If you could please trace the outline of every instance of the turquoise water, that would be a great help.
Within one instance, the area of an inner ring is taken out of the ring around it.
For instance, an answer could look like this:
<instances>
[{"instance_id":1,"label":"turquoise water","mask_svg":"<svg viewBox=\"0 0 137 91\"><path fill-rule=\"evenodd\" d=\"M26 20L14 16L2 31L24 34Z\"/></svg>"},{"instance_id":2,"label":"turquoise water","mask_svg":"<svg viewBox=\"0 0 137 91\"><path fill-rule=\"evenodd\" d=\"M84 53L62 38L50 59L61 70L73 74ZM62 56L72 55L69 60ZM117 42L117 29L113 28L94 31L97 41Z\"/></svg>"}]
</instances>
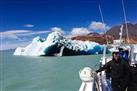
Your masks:
<instances>
[{"instance_id":1,"label":"turquoise water","mask_svg":"<svg viewBox=\"0 0 137 91\"><path fill-rule=\"evenodd\" d=\"M94 65L98 64L100 59L101 55L97 55L81 56L76 56L56 57L30 57L18 56L14 56L13 57L12 52L1 52L0 55L0 74L0 85L1 91L78 91L81 84L81 81L79 77L79 70L82 69L87 66L94 68L95 68Z\"/></svg>"}]
</instances>

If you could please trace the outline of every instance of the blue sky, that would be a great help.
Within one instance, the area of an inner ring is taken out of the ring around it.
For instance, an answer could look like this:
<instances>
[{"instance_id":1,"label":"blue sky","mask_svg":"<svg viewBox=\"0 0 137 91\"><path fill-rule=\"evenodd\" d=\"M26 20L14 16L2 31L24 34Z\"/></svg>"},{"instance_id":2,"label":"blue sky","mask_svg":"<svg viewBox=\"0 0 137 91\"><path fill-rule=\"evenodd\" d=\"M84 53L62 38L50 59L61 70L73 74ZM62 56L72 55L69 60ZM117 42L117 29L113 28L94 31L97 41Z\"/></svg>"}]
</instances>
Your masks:
<instances>
[{"instance_id":1,"label":"blue sky","mask_svg":"<svg viewBox=\"0 0 137 91\"><path fill-rule=\"evenodd\" d=\"M49 32L53 29L59 30L63 31L69 35L76 35L79 31L82 33L86 31L86 33L93 31L96 32L104 32L104 28L105 26L108 30L111 26L115 25L120 24L124 22L124 17L123 13L121 0L0 0L0 23L1 43L1 48L0 50L3 50L18 47L16 46L24 45L28 44L32 39L34 37L39 35L40 36L46 37ZM132 23L137 23L137 0L124 0L125 9L126 11L127 21L131 22ZM98 7L99 5L101 6L105 24L101 23L101 18Z\"/></svg>"}]
</instances>

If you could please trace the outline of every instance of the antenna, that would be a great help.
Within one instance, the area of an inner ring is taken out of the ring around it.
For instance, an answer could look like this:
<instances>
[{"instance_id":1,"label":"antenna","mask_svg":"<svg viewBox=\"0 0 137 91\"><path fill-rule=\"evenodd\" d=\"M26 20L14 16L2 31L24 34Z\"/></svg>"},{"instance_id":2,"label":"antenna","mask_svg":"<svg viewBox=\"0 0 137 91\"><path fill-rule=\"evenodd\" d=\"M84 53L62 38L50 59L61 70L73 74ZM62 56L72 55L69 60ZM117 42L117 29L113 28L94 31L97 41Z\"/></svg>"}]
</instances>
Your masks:
<instances>
[{"instance_id":1,"label":"antenna","mask_svg":"<svg viewBox=\"0 0 137 91\"><path fill-rule=\"evenodd\" d=\"M127 43L129 43L129 39L128 30L127 21L126 14L125 10L124 1L122 0L122 5L124 17L125 21L126 29L127 41Z\"/></svg>"},{"instance_id":2,"label":"antenna","mask_svg":"<svg viewBox=\"0 0 137 91\"><path fill-rule=\"evenodd\" d=\"M103 24L105 24L104 21L102 11L100 6L99 4L99 9L102 21ZM105 31L105 35L107 44L108 46L108 41L106 33L106 26L105 29L104 28Z\"/></svg>"}]
</instances>

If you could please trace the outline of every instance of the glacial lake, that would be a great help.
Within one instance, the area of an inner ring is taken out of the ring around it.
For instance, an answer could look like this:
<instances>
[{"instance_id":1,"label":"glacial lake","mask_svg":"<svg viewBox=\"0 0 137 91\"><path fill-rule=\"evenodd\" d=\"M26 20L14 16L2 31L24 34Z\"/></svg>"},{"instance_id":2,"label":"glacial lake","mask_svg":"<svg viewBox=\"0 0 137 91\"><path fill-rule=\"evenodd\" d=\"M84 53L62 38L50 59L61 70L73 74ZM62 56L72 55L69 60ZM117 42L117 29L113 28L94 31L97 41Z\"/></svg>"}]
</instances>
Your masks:
<instances>
[{"instance_id":1,"label":"glacial lake","mask_svg":"<svg viewBox=\"0 0 137 91\"><path fill-rule=\"evenodd\" d=\"M94 55L74 56L54 57L32 57L18 56L14 56L12 55L13 51L6 51L4 52L0 52L0 87L1 91L78 91L80 87L81 83L81 81L79 77L79 71L85 67L90 67L96 69L99 67L94 65L99 64L99 61L102 55Z\"/></svg>"}]
</instances>

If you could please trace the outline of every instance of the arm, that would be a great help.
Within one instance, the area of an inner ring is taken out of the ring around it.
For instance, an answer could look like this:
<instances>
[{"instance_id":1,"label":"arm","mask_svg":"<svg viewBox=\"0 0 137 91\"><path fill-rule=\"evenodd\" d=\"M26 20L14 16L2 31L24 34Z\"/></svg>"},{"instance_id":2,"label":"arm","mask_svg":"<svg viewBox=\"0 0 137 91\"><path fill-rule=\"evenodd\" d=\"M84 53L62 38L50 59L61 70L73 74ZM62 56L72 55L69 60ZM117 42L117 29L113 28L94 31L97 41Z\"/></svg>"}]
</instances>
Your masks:
<instances>
[{"instance_id":1,"label":"arm","mask_svg":"<svg viewBox=\"0 0 137 91\"><path fill-rule=\"evenodd\" d=\"M107 63L102 67L95 71L97 72L97 73L107 69L111 66L111 62L113 61L110 61Z\"/></svg>"}]
</instances>

